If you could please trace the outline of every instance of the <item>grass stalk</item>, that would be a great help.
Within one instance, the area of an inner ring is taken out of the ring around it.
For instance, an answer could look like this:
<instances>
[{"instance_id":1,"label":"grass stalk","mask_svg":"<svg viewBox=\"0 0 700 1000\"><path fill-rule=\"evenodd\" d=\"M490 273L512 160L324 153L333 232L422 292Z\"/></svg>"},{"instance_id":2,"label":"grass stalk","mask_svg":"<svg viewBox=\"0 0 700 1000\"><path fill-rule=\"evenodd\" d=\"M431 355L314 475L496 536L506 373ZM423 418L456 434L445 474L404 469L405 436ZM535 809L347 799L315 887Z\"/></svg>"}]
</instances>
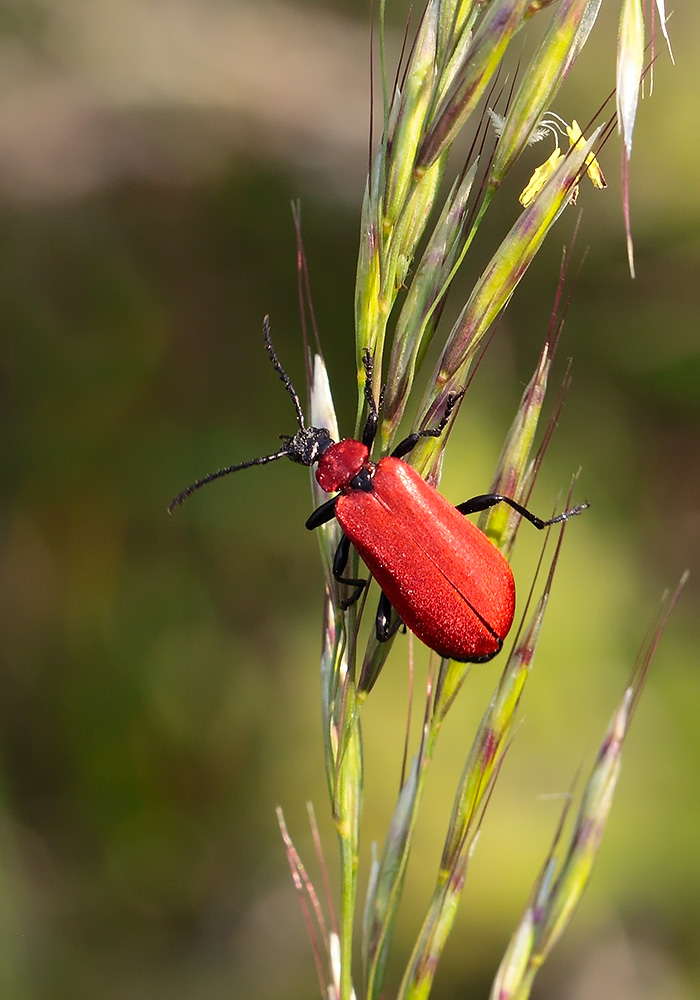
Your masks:
<instances>
[{"instance_id":1,"label":"grass stalk","mask_svg":"<svg viewBox=\"0 0 700 1000\"><path fill-rule=\"evenodd\" d=\"M401 421L417 400L416 385L432 349L437 357L418 402L414 429L434 428L458 395L452 419L440 436L423 437L406 459L431 483L438 484L451 423L485 346L539 250L578 195L579 179L588 172L597 188L605 187L597 161L602 125L584 137L575 122L565 123L552 108L564 78L572 71L596 21L603 0L560 0L546 16L549 22L527 70L516 75L503 115L489 104L502 98L496 82L506 71L513 39L552 4L547 0L429 0L397 70L395 87L389 84L384 33L386 3L380 0L378 10L383 132L369 170L362 209L354 304L358 405L354 433L362 426L366 405L364 355L369 351L376 371L375 402L382 402L378 451L386 455L399 435ZM374 1000L394 994L400 1000L426 1000L451 930L482 821L508 751L544 618L565 531L560 529L545 581L504 662L500 677L471 744L457 785L433 891L398 986L386 985L389 956L426 784L441 729L470 673L471 665L444 660L429 673L421 732L396 803L380 856L373 861L362 923L363 983L354 974L364 770L361 712L396 643L360 631L368 594L347 610L342 603L344 592L331 571L340 529L333 521L318 530L325 576L324 626L321 671L324 749L331 806L340 850L340 913L337 948L330 959L328 1000ZM526 1000L536 973L563 930L587 883L617 782L621 749L651 656L637 670L613 719L584 793L571 840L557 871L555 856L565 818L494 982L492 1000ZM538 427L562 324L555 311L540 357L519 406L493 478L492 490L524 503L532 488L552 428L537 447ZM473 259L477 236L497 196L505 199L512 167L544 133L569 136L569 151L556 150L536 172L520 202L511 192L511 220L449 329L442 330L441 318L456 275L466 258ZM479 526L504 554L511 555L521 517L503 504L483 514ZM340 437L323 360L316 357L311 398L312 423ZM471 128L472 144L444 194L458 139ZM636 109L625 80L623 129L628 155ZM355 560L347 572L355 577L363 570ZM641 69L635 61L631 74L638 86ZM315 501L326 499L312 480Z\"/></svg>"}]
</instances>

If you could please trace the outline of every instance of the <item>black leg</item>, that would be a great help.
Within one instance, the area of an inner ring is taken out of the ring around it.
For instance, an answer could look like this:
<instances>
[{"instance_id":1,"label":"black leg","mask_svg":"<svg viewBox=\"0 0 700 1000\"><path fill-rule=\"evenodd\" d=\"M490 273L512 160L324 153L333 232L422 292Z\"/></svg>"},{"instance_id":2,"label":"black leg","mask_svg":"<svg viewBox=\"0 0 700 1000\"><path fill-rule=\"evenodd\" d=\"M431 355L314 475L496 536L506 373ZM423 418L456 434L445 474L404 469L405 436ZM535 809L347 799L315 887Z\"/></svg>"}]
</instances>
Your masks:
<instances>
[{"instance_id":1,"label":"black leg","mask_svg":"<svg viewBox=\"0 0 700 1000\"><path fill-rule=\"evenodd\" d=\"M577 505L547 520L543 520L512 499L500 494L487 494L474 497L458 505L456 509L465 515L483 511L503 502L518 512L539 530L551 525L562 522L581 513L591 505L587 502Z\"/></svg>"},{"instance_id":2,"label":"black leg","mask_svg":"<svg viewBox=\"0 0 700 1000\"><path fill-rule=\"evenodd\" d=\"M336 496L326 501L313 511L305 523L307 529L312 530L331 520L335 515L335 505L338 497Z\"/></svg>"},{"instance_id":3,"label":"black leg","mask_svg":"<svg viewBox=\"0 0 700 1000\"><path fill-rule=\"evenodd\" d=\"M461 392L448 395L443 416L434 428L428 428L412 433L398 444L391 453L391 457L402 458L410 452L416 445L421 438L430 437L439 437L448 423L455 405L464 393L464 389Z\"/></svg>"},{"instance_id":4,"label":"black leg","mask_svg":"<svg viewBox=\"0 0 700 1000\"><path fill-rule=\"evenodd\" d=\"M340 583L346 584L355 588L348 598L341 600L340 605L343 610L346 610L357 601L361 594L368 584L368 580L343 577L343 573L347 565L351 543L347 536L342 535L341 539L337 548L334 559L332 569L334 578Z\"/></svg>"},{"instance_id":5,"label":"black leg","mask_svg":"<svg viewBox=\"0 0 700 1000\"><path fill-rule=\"evenodd\" d=\"M378 605L375 621L375 627L376 637L379 642L384 642L391 638L403 624L401 618L397 616L393 622L391 621L392 611L392 606L385 594L382 592Z\"/></svg>"}]
</instances>

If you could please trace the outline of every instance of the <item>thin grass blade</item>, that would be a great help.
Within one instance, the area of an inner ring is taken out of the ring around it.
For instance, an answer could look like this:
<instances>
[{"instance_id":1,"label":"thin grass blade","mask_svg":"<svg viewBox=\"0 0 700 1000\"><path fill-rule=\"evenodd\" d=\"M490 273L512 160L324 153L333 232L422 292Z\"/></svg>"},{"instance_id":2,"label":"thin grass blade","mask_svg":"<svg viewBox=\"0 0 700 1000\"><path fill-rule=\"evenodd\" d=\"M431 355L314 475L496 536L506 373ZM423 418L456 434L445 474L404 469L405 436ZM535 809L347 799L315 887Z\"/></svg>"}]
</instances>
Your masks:
<instances>
[{"instance_id":1,"label":"thin grass blade","mask_svg":"<svg viewBox=\"0 0 700 1000\"><path fill-rule=\"evenodd\" d=\"M491 1000L527 1000L536 974L565 929L588 883L606 825L620 771L622 750L636 706L644 686L654 652L687 578L685 574L672 598L664 603L658 619L645 642L621 701L613 716L598 752L591 774L582 795L581 803L570 839L557 873L557 856L568 805L560 822L551 848L531 894L530 901L503 959L492 988Z\"/></svg>"},{"instance_id":2,"label":"thin grass blade","mask_svg":"<svg viewBox=\"0 0 700 1000\"><path fill-rule=\"evenodd\" d=\"M456 795L433 896L399 991L399 1000L425 1000L429 994L440 957L455 918L466 876L469 861L474 849L485 811L506 752L514 718L529 673L544 617L564 529L559 532L559 543L552 559L545 588L522 638L510 656L497 688L483 717L469 754ZM436 702L432 725L439 727L451 702L446 699Z\"/></svg>"},{"instance_id":3,"label":"thin grass blade","mask_svg":"<svg viewBox=\"0 0 700 1000\"><path fill-rule=\"evenodd\" d=\"M501 493L520 502L531 483L528 465L543 404L556 344L547 336L536 369L522 396L517 412L506 439L498 464L495 478L490 487L489 492ZM520 518L510 516L516 512L503 503L484 513L479 520L479 527L505 555L510 553Z\"/></svg>"},{"instance_id":4,"label":"thin grass blade","mask_svg":"<svg viewBox=\"0 0 700 1000\"><path fill-rule=\"evenodd\" d=\"M422 760L416 755L410 767L396 805L384 845L381 859L375 869L366 905L364 922L365 936L363 947L366 956L365 973L368 1000L375 1000L381 994L395 919L404 883L411 837L415 825L417 804L420 792L419 777Z\"/></svg>"},{"instance_id":5,"label":"thin grass blade","mask_svg":"<svg viewBox=\"0 0 700 1000\"><path fill-rule=\"evenodd\" d=\"M540 120L551 105L558 90L586 41L597 16L602 0L562 0L555 11L547 31L528 67L522 75L520 84L507 115L491 169L489 185L498 186L530 140Z\"/></svg>"},{"instance_id":6,"label":"thin grass blade","mask_svg":"<svg viewBox=\"0 0 700 1000\"><path fill-rule=\"evenodd\" d=\"M468 221L467 208L477 166L475 162L460 182L455 182L422 256L398 319L393 339L388 379L385 390L382 430L382 450L386 451L393 440L404 412L415 374L430 343L441 313L441 306L466 239L465 231Z\"/></svg>"},{"instance_id":7,"label":"thin grass blade","mask_svg":"<svg viewBox=\"0 0 700 1000\"><path fill-rule=\"evenodd\" d=\"M448 395L456 393L464 386L468 370L485 335L506 305L553 225L569 202L571 192L585 166L586 159L598 137L597 130L587 142L581 142L569 151L531 205L523 211L482 274L450 334L420 409L419 427L434 426L445 407ZM411 453L411 464L423 473L433 468L439 454L440 442L434 439L423 439Z\"/></svg>"},{"instance_id":8,"label":"thin grass blade","mask_svg":"<svg viewBox=\"0 0 700 1000\"><path fill-rule=\"evenodd\" d=\"M623 0L618 39L616 94L618 129L622 136L627 158L631 156L633 134L643 70L644 48L644 20L641 0Z\"/></svg>"},{"instance_id":9,"label":"thin grass blade","mask_svg":"<svg viewBox=\"0 0 700 1000\"><path fill-rule=\"evenodd\" d=\"M475 28L469 44L464 49L461 67L455 72L452 84L442 99L432 119L417 156L416 169L419 173L426 170L451 146L454 139L478 104L502 58L512 37L520 26L528 0L492 0Z\"/></svg>"}]
</instances>

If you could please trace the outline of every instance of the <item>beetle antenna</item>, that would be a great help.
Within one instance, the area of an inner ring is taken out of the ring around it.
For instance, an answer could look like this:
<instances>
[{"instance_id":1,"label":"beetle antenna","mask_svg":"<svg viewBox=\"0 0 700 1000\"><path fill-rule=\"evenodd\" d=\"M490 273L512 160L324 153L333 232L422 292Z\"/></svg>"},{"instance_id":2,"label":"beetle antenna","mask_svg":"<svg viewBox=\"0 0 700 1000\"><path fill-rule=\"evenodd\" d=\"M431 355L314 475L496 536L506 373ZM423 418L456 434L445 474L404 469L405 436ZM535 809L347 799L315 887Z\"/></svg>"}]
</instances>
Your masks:
<instances>
[{"instance_id":1,"label":"beetle antenna","mask_svg":"<svg viewBox=\"0 0 700 1000\"><path fill-rule=\"evenodd\" d=\"M269 315L265 315L263 323L263 332L266 348L273 366L291 398L296 412L297 422L301 430L305 429L305 424L304 417L299 397L289 377L279 361L271 341L270 324ZM281 457L280 454L274 457Z\"/></svg>"},{"instance_id":2,"label":"beetle antenna","mask_svg":"<svg viewBox=\"0 0 700 1000\"><path fill-rule=\"evenodd\" d=\"M293 402L299 428L294 435L280 435L283 445L277 452L238 464L222 468L199 479L187 487L172 500L167 509L170 514L192 494L206 484L235 472L255 466L264 465L285 457L297 463L310 467L333 442L328 428L306 427L299 397L289 377L279 361L271 341L269 316L264 316L263 329L265 345L272 363Z\"/></svg>"},{"instance_id":3,"label":"beetle antenna","mask_svg":"<svg viewBox=\"0 0 700 1000\"><path fill-rule=\"evenodd\" d=\"M253 466L264 465L289 455L289 449L286 447L275 453L267 456L263 456L246 462L220 469L201 478L188 486L174 498L168 506L168 513L172 514L175 508L182 504L190 495L206 484L230 474Z\"/></svg>"}]
</instances>

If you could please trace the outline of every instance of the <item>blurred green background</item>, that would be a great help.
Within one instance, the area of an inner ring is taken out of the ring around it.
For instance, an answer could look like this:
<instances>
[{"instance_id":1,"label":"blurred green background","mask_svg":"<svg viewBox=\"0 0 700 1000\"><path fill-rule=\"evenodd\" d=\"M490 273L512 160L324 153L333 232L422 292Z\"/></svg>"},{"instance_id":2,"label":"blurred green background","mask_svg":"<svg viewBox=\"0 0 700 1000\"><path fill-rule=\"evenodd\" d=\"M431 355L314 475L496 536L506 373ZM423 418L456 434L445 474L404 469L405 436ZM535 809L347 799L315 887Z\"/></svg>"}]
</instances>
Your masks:
<instances>
[{"instance_id":1,"label":"blurred green background","mask_svg":"<svg viewBox=\"0 0 700 1000\"><path fill-rule=\"evenodd\" d=\"M353 422L352 300L359 211L366 168L368 33L366 3L247 0L20 0L0 8L0 305L5 336L1 371L3 408L0 899L0 988L15 1000L245 998L289 1000L317 995L313 965L275 822L278 803L306 860L313 861L304 802L315 801L332 875L337 861L324 784L317 671L321 585L316 542L302 527L311 502L305 473L286 462L207 489L170 519L165 504L189 481L214 468L271 451L294 417L261 349L261 316L270 312L278 351L299 384L302 372L290 199L299 195L317 315L344 432ZM578 256L590 245L568 317L556 375L573 356L573 386L532 503L546 513L577 470L591 511L570 527L519 731L489 811L435 997L484 996L556 825L561 799L580 767L585 774L665 587L674 586L685 566L695 571L661 645L629 739L618 797L590 888L568 934L537 981L536 996L564 1000L682 1000L700 995L700 867L698 606L700 393L700 199L697 115L699 10L684 1L670 23L677 67L660 52L654 97L642 103L635 138L631 192L638 280L627 273L619 185L619 146L613 139L602 157L610 188L601 196L584 186ZM564 217L518 291L465 404L448 455L442 490L455 502L484 490L547 327L562 244L571 241L574 212ZM398 947L406 955L433 881L451 798L474 725L499 672L493 665L475 670L443 735L398 930ZM367 792L365 851L383 832L396 794L407 696L406 640L402 639L366 708ZM613 86L617 4L607 4L590 45L555 109L587 121ZM537 149L505 187L452 303L453 313L517 210L517 193L541 158ZM522 532L514 566L525 592L540 543ZM390 16L398 32L408 4L391 0Z\"/></svg>"}]
</instances>

